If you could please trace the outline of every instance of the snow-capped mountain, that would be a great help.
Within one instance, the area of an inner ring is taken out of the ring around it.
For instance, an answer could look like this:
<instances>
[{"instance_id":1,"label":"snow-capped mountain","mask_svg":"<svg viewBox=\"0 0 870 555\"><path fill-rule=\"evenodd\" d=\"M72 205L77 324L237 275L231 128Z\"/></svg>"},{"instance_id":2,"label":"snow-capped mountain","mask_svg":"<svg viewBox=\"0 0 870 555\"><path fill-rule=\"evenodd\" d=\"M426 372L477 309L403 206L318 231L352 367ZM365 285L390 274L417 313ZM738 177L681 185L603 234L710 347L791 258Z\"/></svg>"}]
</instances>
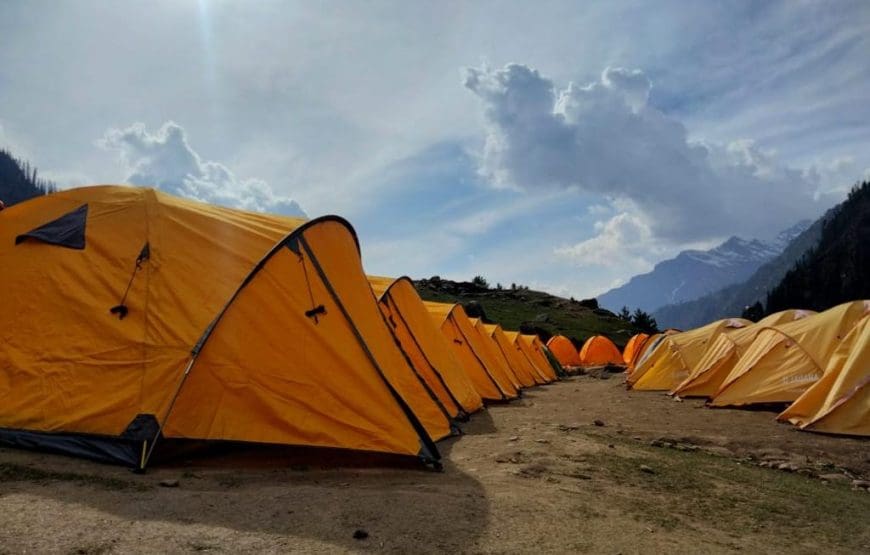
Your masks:
<instances>
[{"instance_id":1,"label":"snow-capped mountain","mask_svg":"<svg viewBox=\"0 0 870 555\"><path fill-rule=\"evenodd\" d=\"M693 250L682 251L674 258L658 263L651 272L633 277L627 284L609 291L598 297L599 305L615 311L625 306L651 312L664 305L683 302L695 299L729 285L743 281L755 272L761 265L779 255L788 244L812 223L808 220L804 220L781 233L772 241L748 240L734 236L716 247L707 251Z\"/></svg>"}]
</instances>

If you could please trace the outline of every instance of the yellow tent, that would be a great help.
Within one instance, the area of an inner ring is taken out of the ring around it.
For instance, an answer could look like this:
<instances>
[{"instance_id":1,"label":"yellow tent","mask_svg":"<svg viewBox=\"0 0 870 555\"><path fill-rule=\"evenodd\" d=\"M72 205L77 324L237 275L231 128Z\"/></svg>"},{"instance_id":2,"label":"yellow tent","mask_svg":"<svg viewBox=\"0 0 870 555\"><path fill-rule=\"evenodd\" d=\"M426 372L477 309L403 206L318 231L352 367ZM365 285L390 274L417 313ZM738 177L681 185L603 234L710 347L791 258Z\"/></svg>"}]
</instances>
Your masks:
<instances>
[{"instance_id":1,"label":"yellow tent","mask_svg":"<svg viewBox=\"0 0 870 555\"><path fill-rule=\"evenodd\" d=\"M562 366L568 368L575 368L580 366L580 360L578 351L570 339L561 335L555 335L548 340L546 346Z\"/></svg>"},{"instance_id":2,"label":"yellow tent","mask_svg":"<svg viewBox=\"0 0 870 555\"><path fill-rule=\"evenodd\" d=\"M857 301L842 304L818 314L789 323L763 329L757 335L754 341L735 365L710 403L713 406L736 406L763 403L782 403L794 401L816 381L821 377L829 359L844 338L855 325L870 309L870 301Z\"/></svg>"},{"instance_id":3,"label":"yellow tent","mask_svg":"<svg viewBox=\"0 0 870 555\"><path fill-rule=\"evenodd\" d=\"M484 358L494 370L495 374L503 380L507 380L513 386L514 390L519 391L522 387L522 385L510 366L502 355L496 342L490 335L484 326L480 318L470 318L472 325L479 334L484 351Z\"/></svg>"},{"instance_id":4,"label":"yellow tent","mask_svg":"<svg viewBox=\"0 0 870 555\"><path fill-rule=\"evenodd\" d=\"M546 347L537 335L520 334L520 339L528 348L538 370L553 381L557 380L558 376L556 370L545 352Z\"/></svg>"},{"instance_id":5,"label":"yellow tent","mask_svg":"<svg viewBox=\"0 0 870 555\"><path fill-rule=\"evenodd\" d=\"M651 354L638 364L627 380L634 390L662 390L669 391L684 380L689 375L689 371L699 362L707 348L721 334L731 333L752 323L748 320L732 318L720 320L690 331L663 335L661 340L655 347Z\"/></svg>"},{"instance_id":6,"label":"yellow tent","mask_svg":"<svg viewBox=\"0 0 870 555\"><path fill-rule=\"evenodd\" d=\"M622 355L612 341L606 337L601 335L596 335L587 339L579 353L580 365L588 367L594 366L615 365L623 365L623 359Z\"/></svg>"},{"instance_id":7,"label":"yellow tent","mask_svg":"<svg viewBox=\"0 0 870 555\"><path fill-rule=\"evenodd\" d=\"M624 348L623 357L623 361L627 367L627 371L632 368L642 353L646 344L650 337L650 335L642 332L631 337Z\"/></svg>"},{"instance_id":8,"label":"yellow tent","mask_svg":"<svg viewBox=\"0 0 870 555\"><path fill-rule=\"evenodd\" d=\"M506 400L516 398L519 394L509 381L491 367L479 334L473 326L461 305L428 301L424 301L424 305L429 313L432 320L441 331L480 396L485 400Z\"/></svg>"},{"instance_id":9,"label":"yellow tent","mask_svg":"<svg viewBox=\"0 0 870 555\"><path fill-rule=\"evenodd\" d=\"M701 360L696 364L687 378L670 393L686 397L713 397L736 363L762 329L771 326L788 323L816 313L812 311L802 310L787 310L770 315L756 323L728 334L720 334L707 350Z\"/></svg>"},{"instance_id":10,"label":"yellow tent","mask_svg":"<svg viewBox=\"0 0 870 555\"><path fill-rule=\"evenodd\" d=\"M852 329L832 356L823 376L804 393L777 418L782 421L789 421L804 430L840 434L870 436L870 316L864 316L858 324Z\"/></svg>"},{"instance_id":11,"label":"yellow tent","mask_svg":"<svg viewBox=\"0 0 870 555\"><path fill-rule=\"evenodd\" d=\"M440 458L433 441L451 434L450 423L409 366L385 324L363 272L355 232L346 221L333 215L308 221L243 212L184 200L147 188L104 186L63 191L19 204L0 212L0 290L6 292L0 325L0 440L6 444L35 446L145 468L157 438L223 440L350 449L418 456L433 462Z\"/></svg>"},{"instance_id":12,"label":"yellow tent","mask_svg":"<svg viewBox=\"0 0 870 555\"><path fill-rule=\"evenodd\" d=\"M541 384L549 383L553 380L545 371L539 368L536 362L536 358L529 344L522 340L520 332L515 331L505 331L504 333L517 353L517 356L521 361L529 372L534 376L535 382Z\"/></svg>"},{"instance_id":13,"label":"yellow tent","mask_svg":"<svg viewBox=\"0 0 870 555\"><path fill-rule=\"evenodd\" d=\"M400 345L414 367L450 414L454 418L475 412L482 408L482 400L468 376L462 368L445 339L433 323L411 280L405 276L397 279L369 276L369 281L379 301L380 308Z\"/></svg>"},{"instance_id":14,"label":"yellow tent","mask_svg":"<svg viewBox=\"0 0 870 555\"><path fill-rule=\"evenodd\" d=\"M505 334L500 325L494 324L483 324L484 328L489 334L490 338L494 340L503 359L514 375L519 381L522 387L532 387L537 385L533 371L523 364L522 354L518 352L511 342Z\"/></svg>"}]
</instances>

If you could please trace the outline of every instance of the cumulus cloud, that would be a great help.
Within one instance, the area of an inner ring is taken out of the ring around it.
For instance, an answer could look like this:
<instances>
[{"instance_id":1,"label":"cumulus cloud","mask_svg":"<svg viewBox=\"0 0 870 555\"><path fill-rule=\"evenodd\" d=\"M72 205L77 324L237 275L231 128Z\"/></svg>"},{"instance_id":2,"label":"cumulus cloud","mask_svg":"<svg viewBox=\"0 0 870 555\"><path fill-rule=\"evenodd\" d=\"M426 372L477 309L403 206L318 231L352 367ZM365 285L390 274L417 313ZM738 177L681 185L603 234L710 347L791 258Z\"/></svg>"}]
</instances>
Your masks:
<instances>
[{"instance_id":1,"label":"cumulus cloud","mask_svg":"<svg viewBox=\"0 0 870 555\"><path fill-rule=\"evenodd\" d=\"M591 265L635 271L642 271L648 269L661 253L653 244L653 235L649 225L640 216L627 212L620 212L606 220L597 221L594 226L596 235L591 238L575 244L556 248L554 252L559 257L570 259L583 266Z\"/></svg>"},{"instance_id":2,"label":"cumulus cloud","mask_svg":"<svg viewBox=\"0 0 870 555\"><path fill-rule=\"evenodd\" d=\"M464 85L482 101L487 136L478 171L496 187L527 189L572 188L601 195L611 201L628 201L636 208L632 215L616 216L598 231L611 234L600 241L611 241L620 233L636 233L641 216L653 239L676 243L713 238L737 233L746 236L767 237L803 218L812 217L834 201L819 202L818 181L802 171L779 164L774 156L761 150L749 140L723 145L691 141L684 125L648 104L652 83L642 71L608 67L596 81L583 85L571 83L562 90L533 68L513 63L501 69L467 68Z\"/></svg>"},{"instance_id":3,"label":"cumulus cloud","mask_svg":"<svg viewBox=\"0 0 870 555\"><path fill-rule=\"evenodd\" d=\"M184 128L171 121L165 123L153 133L149 132L144 124L136 123L125 129L109 129L97 144L105 149L118 152L129 173L125 180L135 185L154 186L169 193L210 203L254 211L274 213L291 216L305 216L305 213L295 200L276 194L266 182L256 179L240 179L224 165L218 162L202 159L190 145Z\"/></svg>"}]
</instances>

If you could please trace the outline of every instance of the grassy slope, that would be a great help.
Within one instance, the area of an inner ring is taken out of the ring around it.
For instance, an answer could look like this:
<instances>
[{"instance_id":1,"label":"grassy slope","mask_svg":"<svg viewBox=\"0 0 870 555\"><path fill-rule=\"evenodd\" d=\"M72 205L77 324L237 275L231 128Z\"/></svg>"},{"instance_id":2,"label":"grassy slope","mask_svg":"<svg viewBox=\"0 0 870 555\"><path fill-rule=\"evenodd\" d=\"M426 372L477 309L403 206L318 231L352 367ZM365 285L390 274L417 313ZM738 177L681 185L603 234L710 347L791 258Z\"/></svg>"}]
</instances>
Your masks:
<instances>
[{"instance_id":1,"label":"grassy slope","mask_svg":"<svg viewBox=\"0 0 870 555\"><path fill-rule=\"evenodd\" d=\"M580 345L590 336L600 334L607 336L621 348L636 331L632 324L604 310L595 310L584 306L579 302L532 290L489 289L483 290L466 283L458 283L442 280L441 285L434 285L425 280L415 282L419 293L424 300L459 303L464 305L476 301L482 306L489 321L500 323L505 330L519 330L522 325L533 326L551 335L556 334L566 335ZM546 315L546 321L540 321L541 315Z\"/></svg>"}]
</instances>

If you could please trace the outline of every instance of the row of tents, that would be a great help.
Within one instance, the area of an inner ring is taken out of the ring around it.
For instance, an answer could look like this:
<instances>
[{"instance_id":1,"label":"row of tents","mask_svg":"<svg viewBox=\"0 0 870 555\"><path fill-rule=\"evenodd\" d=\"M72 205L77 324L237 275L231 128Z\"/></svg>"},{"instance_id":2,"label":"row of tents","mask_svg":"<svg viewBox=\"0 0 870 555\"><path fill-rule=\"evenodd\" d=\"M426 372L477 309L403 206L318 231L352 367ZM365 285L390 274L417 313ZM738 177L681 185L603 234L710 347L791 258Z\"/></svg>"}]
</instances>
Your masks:
<instances>
[{"instance_id":1,"label":"row of tents","mask_svg":"<svg viewBox=\"0 0 870 555\"><path fill-rule=\"evenodd\" d=\"M870 436L870 301L856 301L842 304L820 313L804 310L787 310L773 314L756 323L736 318L723 319L692 330L681 332L674 330L651 336L640 335L631 339L632 354L626 348L627 384L634 390L665 391L675 396L706 398L712 407L788 406L778 415L778 420L792 423L801 429L836 434Z\"/></svg>"},{"instance_id":2,"label":"row of tents","mask_svg":"<svg viewBox=\"0 0 870 555\"><path fill-rule=\"evenodd\" d=\"M547 341L546 345L556 358L559 363L570 372L574 369L612 365L624 365L626 361L624 356L616 345L608 338L602 335L595 335L585 341L578 350L570 339L562 335L554 335ZM631 349L636 336L629 341L626 347L626 354Z\"/></svg>"},{"instance_id":3,"label":"row of tents","mask_svg":"<svg viewBox=\"0 0 870 555\"><path fill-rule=\"evenodd\" d=\"M175 441L242 442L340 449L413 456L437 466L440 456L435 442L458 432L457 424L489 402L515 399L523 389L557 380L561 368L537 336L508 331L467 316L460 304L423 302L409 279L370 277L364 273L357 236L348 221L334 215L308 220L240 211L181 199L153 189L122 186L96 186L63 191L28 201L0 212L0 290L5 294L0 315L0 444L62 452L144 469L154 453Z\"/></svg>"}]
</instances>

